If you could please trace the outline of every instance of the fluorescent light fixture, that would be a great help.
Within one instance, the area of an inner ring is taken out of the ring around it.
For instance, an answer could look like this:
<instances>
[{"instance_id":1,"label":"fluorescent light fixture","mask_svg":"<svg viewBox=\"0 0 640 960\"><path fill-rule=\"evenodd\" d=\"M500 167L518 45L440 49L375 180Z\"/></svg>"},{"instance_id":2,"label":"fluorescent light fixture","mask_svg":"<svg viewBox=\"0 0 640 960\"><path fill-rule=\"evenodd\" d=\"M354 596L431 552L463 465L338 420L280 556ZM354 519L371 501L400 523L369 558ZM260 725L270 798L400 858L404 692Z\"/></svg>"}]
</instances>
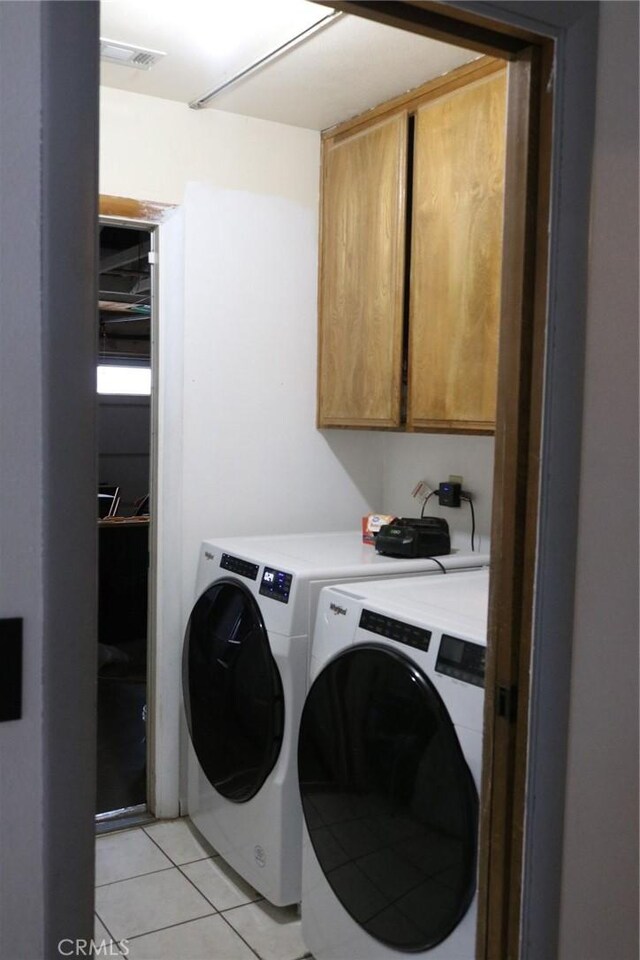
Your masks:
<instances>
[{"instance_id":1,"label":"fluorescent light fixture","mask_svg":"<svg viewBox=\"0 0 640 960\"><path fill-rule=\"evenodd\" d=\"M108 365L97 365L97 390L98 394L115 395L151 395L151 371L149 367L127 366Z\"/></svg>"},{"instance_id":2,"label":"fluorescent light fixture","mask_svg":"<svg viewBox=\"0 0 640 960\"><path fill-rule=\"evenodd\" d=\"M124 66L131 67L141 70L148 70L167 54L163 52L135 46L129 44L110 40L106 38L100 38L100 56L102 60Z\"/></svg>"}]
</instances>

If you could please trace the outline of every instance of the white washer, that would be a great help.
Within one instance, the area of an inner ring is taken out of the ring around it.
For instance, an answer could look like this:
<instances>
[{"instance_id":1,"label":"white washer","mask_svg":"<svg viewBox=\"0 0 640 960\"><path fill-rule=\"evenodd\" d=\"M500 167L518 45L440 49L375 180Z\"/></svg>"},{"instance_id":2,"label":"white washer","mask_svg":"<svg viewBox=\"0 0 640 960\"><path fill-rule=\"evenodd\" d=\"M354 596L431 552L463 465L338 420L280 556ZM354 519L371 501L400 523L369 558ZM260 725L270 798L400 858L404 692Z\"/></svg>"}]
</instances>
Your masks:
<instances>
[{"instance_id":1,"label":"white washer","mask_svg":"<svg viewBox=\"0 0 640 960\"><path fill-rule=\"evenodd\" d=\"M300 902L302 818L296 768L296 748L299 720L308 682L309 640L321 588L331 583L421 573L441 573L441 567L433 559L396 559L377 555L373 547L362 543L360 532L232 538L202 543L195 602L186 632L183 659L183 693L190 738L188 765L188 813L196 828L242 877L275 905ZM437 561L450 571L488 564L488 555L455 551Z\"/></svg>"},{"instance_id":2,"label":"white washer","mask_svg":"<svg viewBox=\"0 0 640 960\"><path fill-rule=\"evenodd\" d=\"M302 935L315 960L396 960L406 954L428 960L473 960L475 953L478 798L480 786L488 582L488 569L449 576L421 577L326 588L320 596L312 650L311 683L301 718L298 753L299 780L304 815L303 856Z\"/></svg>"}]
</instances>

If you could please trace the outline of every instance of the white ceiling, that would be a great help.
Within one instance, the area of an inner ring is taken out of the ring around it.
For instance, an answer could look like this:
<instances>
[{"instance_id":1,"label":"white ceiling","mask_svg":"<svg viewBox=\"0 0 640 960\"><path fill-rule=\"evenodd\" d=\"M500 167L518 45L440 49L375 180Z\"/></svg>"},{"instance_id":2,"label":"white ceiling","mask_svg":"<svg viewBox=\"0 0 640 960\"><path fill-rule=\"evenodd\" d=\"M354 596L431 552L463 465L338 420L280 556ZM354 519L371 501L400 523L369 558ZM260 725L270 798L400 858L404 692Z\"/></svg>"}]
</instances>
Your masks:
<instances>
[{"instance_id":1,"label":"white ceiling","mask_svg":"<svg viewBox=\"0 0 640 960\"><path fill-rule=\"evenodd\" d=\"M298 46L214 98L208 107L312 129L323 130L477 57L475 53L345 14ZM210 91L331 12L328 8L303 0L163 0L101 0L101 37L167 53L149 72L103 62L101 80L104 85L187 103Z\"/></svg>"}]
</instances>

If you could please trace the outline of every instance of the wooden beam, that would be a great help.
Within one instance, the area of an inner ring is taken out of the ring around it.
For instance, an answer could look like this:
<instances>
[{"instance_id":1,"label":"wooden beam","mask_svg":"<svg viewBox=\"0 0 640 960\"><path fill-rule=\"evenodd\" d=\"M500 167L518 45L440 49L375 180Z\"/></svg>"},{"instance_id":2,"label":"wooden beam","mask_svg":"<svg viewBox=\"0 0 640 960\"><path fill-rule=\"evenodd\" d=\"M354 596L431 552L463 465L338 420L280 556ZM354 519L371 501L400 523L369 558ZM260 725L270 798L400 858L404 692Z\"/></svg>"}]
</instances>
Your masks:
<instances>
[{"instance_id":1,"label":"wooden beam","mask_svg":"<svg viewBox=\"0 0 640 960\"><path fill-rule=\"evenodd\" d=\"M443 42L473 50L486 55L511 60L533 42L535 36L511 29L499 32L486 25L486 21L474 14L450 8L444 3L400 2L396 0L313 0L321 5L329 6L333 9L363 17L385 25L403 29Z\"/></svg>"},{"instance_id":2,"label":"wooden beam","mask_svg":"<svg viewBox=\"0 0 640 960\"><path fill-rule=\"evenodd\" d=\"M154 224L163 223L173 212L178 205L106 195L100 195L99 202L99 216L135 220Z\"/></svg>"}]
</instances>

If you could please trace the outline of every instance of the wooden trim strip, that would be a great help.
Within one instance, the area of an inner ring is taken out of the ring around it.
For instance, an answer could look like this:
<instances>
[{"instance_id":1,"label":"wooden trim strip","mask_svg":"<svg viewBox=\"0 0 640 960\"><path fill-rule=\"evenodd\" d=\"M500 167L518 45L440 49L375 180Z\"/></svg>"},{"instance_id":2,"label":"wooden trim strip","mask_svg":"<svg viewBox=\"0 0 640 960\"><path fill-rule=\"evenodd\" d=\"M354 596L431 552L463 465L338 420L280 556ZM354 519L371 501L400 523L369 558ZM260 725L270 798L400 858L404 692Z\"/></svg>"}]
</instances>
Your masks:
<instances>
[{"instance_id":1,"label":"wooden trim strip","mask_svg":"<svg viewBox=\"0 0 640 960\"><path fill-rule=\"evenodd\" d=\"M109 195L99 195L99 216L105 217L107 216L135 220L157 224L162 223L171 215L178 205L133 199Z\"/></svg>"},{"instance_id":2,"label":"wooden trim strip","mask_svg":"<svg viewBox=\"0 0 640 960\"><path fill-rule=\"evenodd\" d=\"M547 234L550 124L540 142L541 84L541 54L550 65L549 50L532 47L509 67L502 306L494 483L491 580L490 589L482 795L477 955L488 960L515 960L519 954L530 667L537 522L547 270L547 260L543 250ZM517 690L516 716L497 715L498 689Z\"/></svg>"},{"instance_id":3,"label":"wooden trim strip","mask_svg":"<svg viewBox=\"0 0 640 960\"><path fill-rule=\"evenodd\" d=\"M321 139L320 148L321 149L319 178L318 255L319 272L317 286L317 325L316 348L317 357L316 376L316 428L321 429L330 424L325 424L321 416L322 387L324 382L323 359L322 345L323 341L323 248L323 215L326 191L325 187L328 145Z\"/></svg>"},{"instance_id":4,"label":"wooden trim strip","mask_svg":"<svg viewBox=\"0 0 640 960\"><path fill-rule=\"evenodd\" d=\"M512 690L517 684L518 632L516 628L522 597L522 577L523 487L527 474L522 458L528 442L528 380L526 349L526 228L531 178L529 162L531 57L509 66L504 231L496 438L492 522L492 554L486 670L481 805L477 955L488 960L507 960L508 905L511 881L519 886L521 878L511 873L511 827L521 820L521 811L513 811L513 776L516 728L509 716L497 716L498 689Z\"/></svg>"},{"instance_id":5,"label":"wooden trim strip","mask_svg":"<svg viewBox=\"0 0 640 960\"><path fill-rule=\"evenodd\" d=\"M391 420L379 420L369 419L365 420L347 419L341 421L333 417L329 417L318 421L317 425L319 429L337 429L374 430L404 432L404 427Z\"/></svg>"},{"instance_id":6,"label":"wooden trim strip","mask_svg":"<svg viewBox=\"0 0 640 960\"><path fill-rule=\"evenodd\" d=\"M522 41L520 52L528 46L535 46L544 43L538 35L529 30L504 22L500 24L499 38L496 37L496 27L486 16L470 10L457 7L445 0L403 0L406 6L416 8L440 15L447 20L479 27L490 33L489 44L497 51L492 55L507 57L507 50L503 45L505 37ZM449 22L447 26L448 33L455 29L458 38L457 28ZM515 47L508 40L510 50ZM446 42L453 42L452 38Z\"/></svg>"},{"instance_id":7,"label":"wooden trim strip","mask_svg":"<svg viewBox=\"0 0 640 960\"><path fill-rule=\"evenodd\" d=\"M448 4L434 3L399 2L398 0L315 0L321 4L343 12L354 14L374 21L420 34L439 41L465 47L486 55L501 57L505 59L514 59L530 42L519 32L508 30L498 32L483 24L482 18L464 11L464 15L458 19L453 11L450 16Z\"/></svg>"},{"instance_id":8,"label":"wooden trim strip","mask_svg":"<svg viewBox=\"0 0 640 960\"><path fill-rule=\"evenodd\" d=\"M532 90L532 131L530 146L537 144L535 175L537 179L537 209L529 210L531 242L535 242L535 251L531 252L532 274L529 282L532 299L531 329L529 334L528 363L531 374L529 407L527 466L526 496L522 551L523 584L518 633L519 640L516 683L519 691L514 760L510 870L517 883L511 885L507 922L507 948L509 956L518 957L520 945L520 921L522 901L522 873L524 861L524 813L526 800L533 623L534 579L538 532L539 474L542 433L543 390L547 315L547 294L549 263L548 228L551 204L551 167L553 131L553 94L549 85L554 63L554 45L549 42L542 46L534 64L534 86Z\"/></svg>"},{"instance_id":9,"label":"wooden trim strip","mask_svg":"<svg viewBox=\"0 0 640 960\"><path fill-rule=\"evenodd\" d=\"M336 125L322 132L323 141L338 141L344 137L351 135L360 127L364 128L401 109L405 109L410 113L415 111L425 103L450 93L463 86L505 69L504 60L484 57L428 81L418 87L390 100L377 105L364 113Z\"/></svg>"},{"instance_id":10,"label":"wooden trim strip","mask_svg":"<svg viewBox=\"0 0 640 960\"><path fill-rule=\"evenodd\" d=\"M456 434L493 435L495 432L495 423L487 421L468 421L446 420L435 421L425 420L413 420L406 428L407 432L422 432Z\"/></svg>"}]
</instances>

